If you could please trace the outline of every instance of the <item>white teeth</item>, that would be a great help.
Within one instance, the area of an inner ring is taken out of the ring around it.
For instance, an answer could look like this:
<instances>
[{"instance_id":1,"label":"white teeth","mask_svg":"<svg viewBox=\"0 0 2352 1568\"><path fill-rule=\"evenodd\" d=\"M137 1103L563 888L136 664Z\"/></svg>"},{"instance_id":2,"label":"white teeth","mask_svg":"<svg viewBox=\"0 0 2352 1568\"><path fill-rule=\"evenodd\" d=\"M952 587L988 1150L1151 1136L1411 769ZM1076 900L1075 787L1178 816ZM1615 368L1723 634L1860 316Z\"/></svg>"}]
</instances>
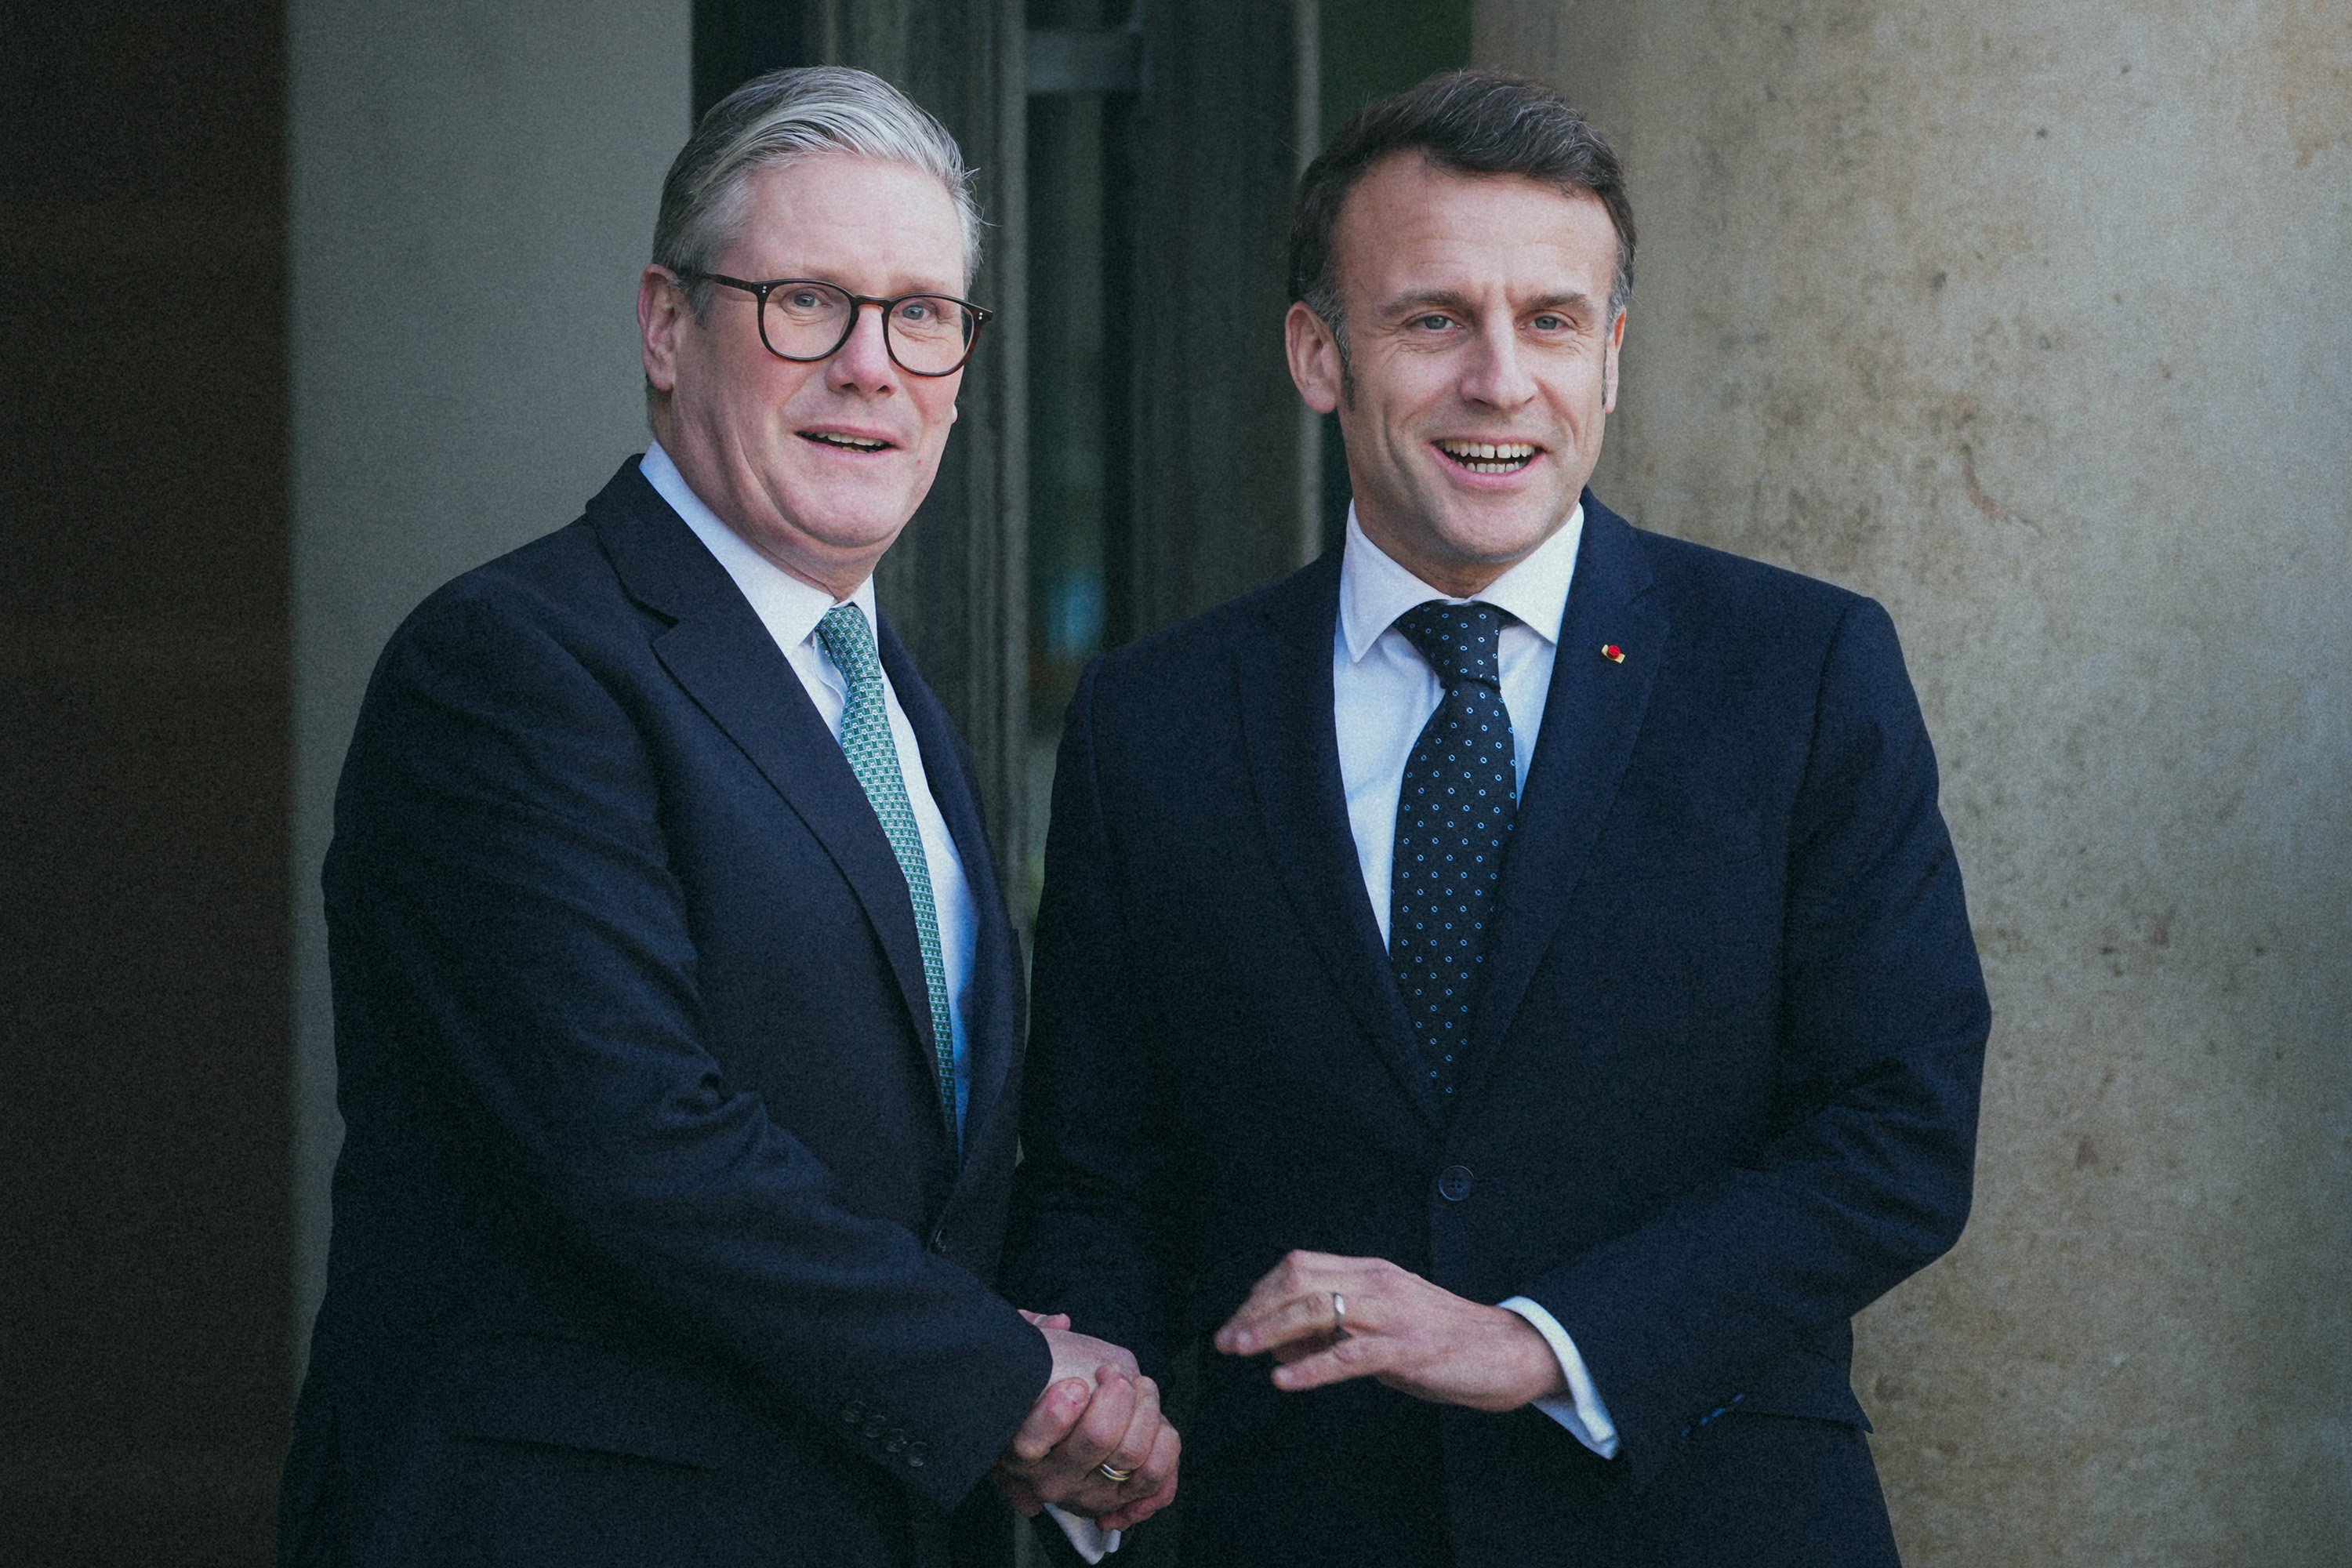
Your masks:
<instances>
[{"instance_id":1,"label":"white teeth","mask_svg":"<svg viewBox=\"0 0 2352 1568\"><path fill-rule=\"evenodd\" d=\"M883 449L888 446L887 442L877 439L855 437L829 433L814 432L809 434L811 438L820 442L854 450L870 452Z\"/></svg>"},{"instance_id":2,"label":"white teeth","mask_svg":"<svg viewBox=\"0 0 2352 1568\"><path fill-rule=\"evenodd\" d=\"M1461 441L1440 441L1439 447L1474 471L1484 473L1504 473L1515 471L1536 455L1537 447L1531 443L1489 443Z\"/></svg>"}]
</instances>

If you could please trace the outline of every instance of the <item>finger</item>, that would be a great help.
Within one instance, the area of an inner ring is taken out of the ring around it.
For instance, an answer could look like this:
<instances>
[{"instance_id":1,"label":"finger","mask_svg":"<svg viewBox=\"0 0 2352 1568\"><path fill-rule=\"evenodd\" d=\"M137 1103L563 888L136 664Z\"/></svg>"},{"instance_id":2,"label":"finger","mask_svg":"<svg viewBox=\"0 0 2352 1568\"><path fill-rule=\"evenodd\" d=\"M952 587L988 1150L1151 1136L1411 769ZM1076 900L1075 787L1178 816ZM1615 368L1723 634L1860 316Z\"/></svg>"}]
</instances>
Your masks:
<instances>
[{"instance_id":1,"label":"finger","mask_svg":"<svg viewBox=\"0 0 2352 1568\"><path fill-rule=\"evenodd\" d=\"M1066 1438L1087 1407L1089 1389L1082 1380L1069 1377L1049 1384L1018 1428L1009 1447L1024 1463L1035 1464Z\"/></svg>"},{"instance_id":2,"label":"finger","mask_svg":"<svg viewBox=\"0 0 2352 1568\"><path fill-rule=\"evenodd\" d=\"M1286 1392L1297 1392L1328 1385L1381 1372L1386 1369L1388 1342L1378 1339L1352 1335L1318 1352L1297 1361L1276 1366L1270 1377L1276 1387Z\"/></svg>"},{"instance_id":3,"label":"finger","mask_svg":"<svg viewBox=\"0 0 2352 1568\"><path fill-rule=\"evenodd\" d=\"M1097 1384L1093 1396L1072 1430L1055 1448L1050 1459L1055 1468L1072 1484L1078 1484L1111 1453L1124 1436L1131 1419L1138 1394L1132 1380L1112 1374Z\"/></svg>"},{"instance_id":4,"label":"finger","mask_svg":"<svg viewBox=\"0 0 2352 1568\"><path fill-rule=\"evenodd\" d=\"M1349 1260L1328 1255L1294 1250L1257 1280L1234 1317L1239 1319L1261 1314L1289 1300L1326 1286L1325 1277L1335 1265L1345 1265Z\"/></svg>"},{"instance_id":5,"label":"finger","mask_svg":"<svg viewBox=\"0 0 2352 1568\"><path fill-rule=\"evenodd\" d=\"M1301 1337L1273 1348L1271 1353L1277 1363L1287 1364L1323 1352L1339 1342L1335 1335L1326 1334L1321 1336Z\"/></svg>"},{"instance_id":6,"label":"finger","mask_svg":"<svg viewBox=\"0 0 2352 1568\"><path fill-rule=\"evenodd\" d=\"M1257 1339L1259 1351L1267 1347L1262 1336L1271 1326L1277 1331L1295 1322L1318 1326L1327 1333L1335 1322L1329 1306L1335 1290L1361 1296L1382 1260L1295 1250L1259 1281L1216 1337L1217 1348L1228 1353L1256 1353L1234 1348L1235 1339Z\"/></svg>"},{"instance_id":7,"label":"finger","mask_svg":"<svg viewBox=\"0 0 2352 1568\"><path fill-rule=\"evenodd\" d=\"M1015 1309L1024 1320L1035 1327L1066 1331L1071 1329L1071 1320L1066 1313L1042 1314L1024 1309Z\"/></svg>"},{"instance_id":8,"label":"finger","mask_svg":"<svg viewBox=\"0 0 2352 1568\"><path fill-rule=\"evenodd\" d=\"M1160 1434L1166 1428L1157 1385L1150 1378L1139 1378L1134 1383L1137 1397L1128 1427L1108 1456L1100 1464L1129 1474L1129 1481L1117 1483L1122 1501L1144 1495L1157 1489L1160 1478L1147 1473Z\"/></svg>"},{"instance_id":9,"label":"finger","mask_svg":"<svg viewBox=\"0 0 2352 1568\"><path fill-rule=\"evenodd\" d=\"M1268 1304L1254 1312L1246 1306L1217 1334L1217 1348L1228 1354L1254 1355L1302 1340L1330 1337L1340 1323L1332 1300L1336 1291L1317 1287L1301 1295ZM1357 1317L1352 1296L1350 1319ZM1351 1321L1350 1330L1361 1325Z\"/></svg>"},{"instance_id":10,"label":"finger","mask_svg":"<svg viewBox=\"0 0 2352 1568\"><path fill-rule=\"evenodd\" d=\"M1181 1443L1176 1428L1162 1422L1150 1454L1139 1471L1133 1489L1142 1492L1119 1507L1114 1513L1097 1519L1105 1529L1125 1529L1166 1507L1175 1494Z\"/></svg>"},{"instance_id":11,"label":"finger","mask_svg":"<svg viewBox=\"0 0 2352 1568\"><path fill-rule=\"evenodd\" d=\"M1151 1498L1126 1505L1112 1514L1101 1517L1097 1522L1105 1531L1131 1529L1162 1510L1174 1499L1178 1483L1171 1478L1160 1492Z\"/></svg>"}]
</instances>

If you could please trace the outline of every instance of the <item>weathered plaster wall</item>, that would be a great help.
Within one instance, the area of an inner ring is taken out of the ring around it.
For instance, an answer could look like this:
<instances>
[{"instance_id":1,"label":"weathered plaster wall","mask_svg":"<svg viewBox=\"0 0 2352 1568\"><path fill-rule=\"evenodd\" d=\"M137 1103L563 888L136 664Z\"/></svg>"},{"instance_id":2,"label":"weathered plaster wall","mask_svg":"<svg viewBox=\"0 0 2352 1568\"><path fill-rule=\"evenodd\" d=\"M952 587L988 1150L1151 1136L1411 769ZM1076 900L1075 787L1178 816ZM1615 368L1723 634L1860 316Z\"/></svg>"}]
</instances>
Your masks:
<instances>
[{"instance_id":1,"label":"weathered plaster wall","mask_svg":"<svg viewBox=\"0 0 2352 1568\"><path fill-rule=\"evenodd\" d=\"M1901 1538L1913 1564L2342 1564L2352 1558L2352 13L2338 0L1969 5L1483 0L1476 58L1560 83L1629 158L1643 240L1622 400L1596 488L1640 521L1841 581L1882 597L1895 614L1945 764L1946 794L1996 1005L1976 1218L1958 1251L1866 1315L1857 1371Z\"/></svg>"},{"instance_id":2,"label":"weathered plaster wall","mask_svg":"<svg viewBox=\"0 0 2352 1568\"><path fill-rule=\"evenodd\" d=\"M330 832L332 792L367 676L385 638L415 603L447 577L562 523L645 437L634 285L648 252L660 178L690 127L688 4L593 3L294 0L289 11L295 715L296 1100L296 1305L301 1352L323 1282L328 1177L340 1140L318 873Z\"/></svg>"}]
</instances>

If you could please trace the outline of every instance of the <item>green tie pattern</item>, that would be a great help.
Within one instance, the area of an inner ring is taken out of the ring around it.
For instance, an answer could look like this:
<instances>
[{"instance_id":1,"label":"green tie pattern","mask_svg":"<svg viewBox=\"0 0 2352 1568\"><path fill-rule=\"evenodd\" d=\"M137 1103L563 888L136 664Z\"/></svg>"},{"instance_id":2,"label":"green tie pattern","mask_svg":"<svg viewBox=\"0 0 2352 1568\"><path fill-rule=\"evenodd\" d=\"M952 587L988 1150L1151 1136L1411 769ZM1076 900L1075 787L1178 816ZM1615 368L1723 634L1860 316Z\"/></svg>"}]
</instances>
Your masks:
<instances>
[{"instance_id":1,"label":"green tie pattern","mask_svg":"<svg viewBox=\"0 0 2352 1568\"><path fill-rule=\"evenodd\" d=\"M952 1025L935 900L919 826L911 808L889 722L883 678L871 629L861 608L851 603L828 609L817 626L818 636L849 686L839 737L846 757L877 816L908 887L924 966L934 1037L935 1071L941 1106L949 1126L960 1140Z\"/></svg>"}]
</instances>

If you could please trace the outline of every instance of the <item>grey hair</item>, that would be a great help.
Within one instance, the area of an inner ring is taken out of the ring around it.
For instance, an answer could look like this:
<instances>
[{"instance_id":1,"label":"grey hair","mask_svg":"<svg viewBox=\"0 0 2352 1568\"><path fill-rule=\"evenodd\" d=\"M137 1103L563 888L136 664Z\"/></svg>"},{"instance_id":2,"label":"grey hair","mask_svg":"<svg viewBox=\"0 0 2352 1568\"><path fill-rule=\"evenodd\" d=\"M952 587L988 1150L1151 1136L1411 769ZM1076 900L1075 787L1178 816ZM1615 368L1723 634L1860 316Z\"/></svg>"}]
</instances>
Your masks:
<instances>
[{"instance_id":1,"label":"grey hair","mask_svg":"<svg viewBox=\"0 0 2352 1568\"><path fill-rule=\"evenodd\" d=\"M964 288L968 291L979 264L982 219L960 149L942 123L895 87L869 72L840 66L772 70L740 86L707 111L666 175L653 241L652 261L678 274L706 273L740 236L746 183L757 172L830 153L908 164L940 178L954 202L964 240ZM686 286L697 319L708 309L713 285L691 276Z\"/></svg>"}]
</instances>

